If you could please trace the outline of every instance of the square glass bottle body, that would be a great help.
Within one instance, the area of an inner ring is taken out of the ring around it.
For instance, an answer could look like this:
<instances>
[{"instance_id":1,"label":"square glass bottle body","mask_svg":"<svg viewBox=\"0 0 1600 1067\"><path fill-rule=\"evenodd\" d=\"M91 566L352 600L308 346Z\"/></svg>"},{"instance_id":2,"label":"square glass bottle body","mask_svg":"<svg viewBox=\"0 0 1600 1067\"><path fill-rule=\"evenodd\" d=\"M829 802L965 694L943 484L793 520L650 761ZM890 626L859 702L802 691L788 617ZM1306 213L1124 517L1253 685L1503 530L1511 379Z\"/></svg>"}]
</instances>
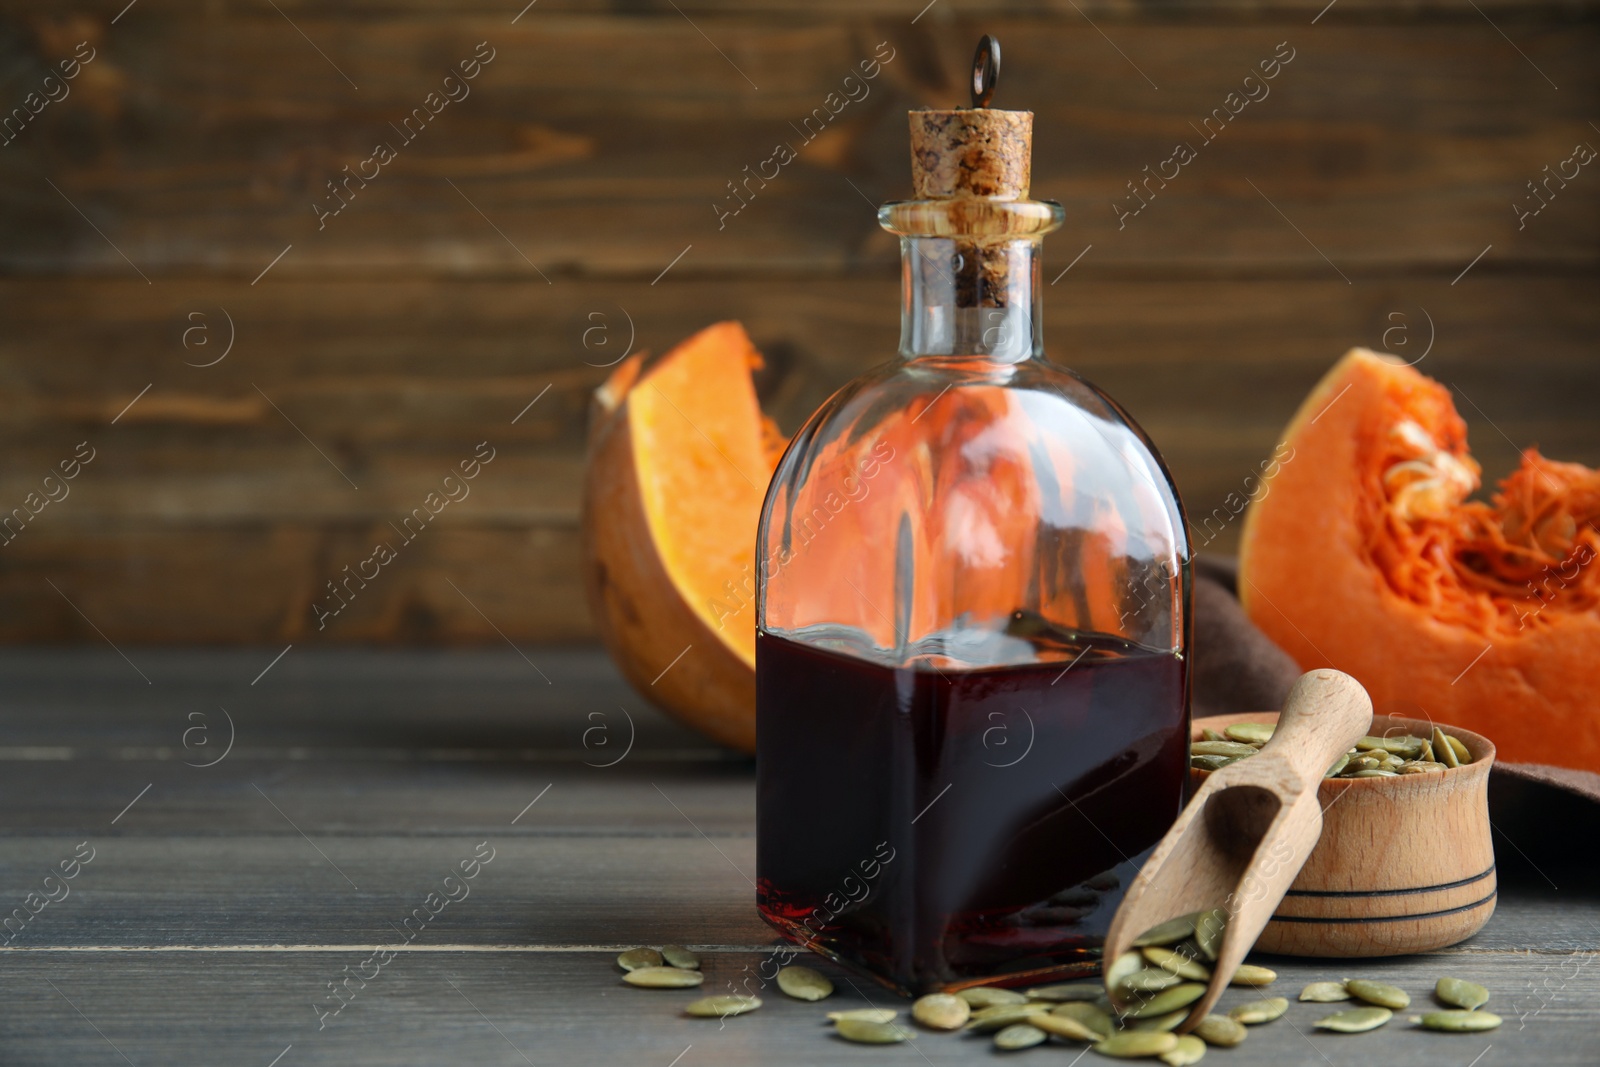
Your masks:
<instances>
[{"instance_id":1,"label":"square glass bottle body","mask_svg":"<svg viewBox=\"0 0 1600 1067\"><path fill-rule=\"evenodd\" d=\"M1039 235L1059 222L1059 208L1024 200L1018 204L913 202L884 208L885 224L904 237L901 356L845 386L796 435L770 484L758 541L758 906L764 918L790 937L906 993L1091 971L1124 887L1180 810L1188 769L1188 548L1176 493L1152 446L1124 412L1089 383L1042 358L1037 300Z\"/></svg>"}]
</instances>

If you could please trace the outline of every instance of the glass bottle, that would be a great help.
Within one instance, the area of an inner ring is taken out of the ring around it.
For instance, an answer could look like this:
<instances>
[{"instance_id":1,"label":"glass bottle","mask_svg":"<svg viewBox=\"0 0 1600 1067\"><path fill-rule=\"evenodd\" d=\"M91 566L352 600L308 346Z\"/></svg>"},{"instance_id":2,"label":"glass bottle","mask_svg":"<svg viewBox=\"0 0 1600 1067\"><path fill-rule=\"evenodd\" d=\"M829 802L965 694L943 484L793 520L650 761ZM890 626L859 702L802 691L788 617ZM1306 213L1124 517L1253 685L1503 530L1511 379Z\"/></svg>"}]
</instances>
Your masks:
<instances>
[{"instance_id":1,"label":"glass bottle","mask_svg":"<svg viewBox=\"0 0 1600 1067\"><path fill-rule=\"evenodd\" d=\"M1090 973L1125 886L1180 810L1187 778L1189 549L1178 495L1153 445L1128 415L1097 387L1043 357L1040 309L1041 238L1064 220L1059 204L1028 199L1032 113L979 108L910 112L915 199L883 205L878 220L902 240L902 327L899 355L840 389L794 437L769 486L758 532L758 910L782 934L904 993Z\"/></svg>"}]
</instances>

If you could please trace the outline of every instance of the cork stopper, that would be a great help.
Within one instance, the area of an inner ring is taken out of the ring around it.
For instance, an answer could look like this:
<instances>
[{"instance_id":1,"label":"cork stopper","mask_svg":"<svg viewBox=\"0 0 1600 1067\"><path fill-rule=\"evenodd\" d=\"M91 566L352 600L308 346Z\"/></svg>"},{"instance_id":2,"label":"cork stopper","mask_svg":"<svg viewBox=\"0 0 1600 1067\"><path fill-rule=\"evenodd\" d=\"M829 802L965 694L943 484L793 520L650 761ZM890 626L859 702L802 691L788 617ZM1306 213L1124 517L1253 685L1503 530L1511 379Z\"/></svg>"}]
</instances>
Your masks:
<instances>
[{"instance_id":1,"label":"cork stopper","mask_svg":"<svg viewBox=\"0 0 1600 1067\"><path fill-rule=\"evenodd\" d=\"M909 116L914 191L917 199L989 198L1024 201L1028 196L1031 172L1032 112L990 109L1001 65L1001 50L997 40L987 34L980 40L974 55L971 79L971 107L964 109L912 111Z\"/></svg>"},{"instance_id":2,"label":"cork stopper","mask_svg":"<svg viewBox=\"0 0 1600 1067\"><path fill-rule=\"evenodd\" d=\"M909 116L913 188L917 199L945 199L971 197L1027 199L1031 180L1032 112L977 107L960 109L910 111Z\"/></svg>"}]
</instances>

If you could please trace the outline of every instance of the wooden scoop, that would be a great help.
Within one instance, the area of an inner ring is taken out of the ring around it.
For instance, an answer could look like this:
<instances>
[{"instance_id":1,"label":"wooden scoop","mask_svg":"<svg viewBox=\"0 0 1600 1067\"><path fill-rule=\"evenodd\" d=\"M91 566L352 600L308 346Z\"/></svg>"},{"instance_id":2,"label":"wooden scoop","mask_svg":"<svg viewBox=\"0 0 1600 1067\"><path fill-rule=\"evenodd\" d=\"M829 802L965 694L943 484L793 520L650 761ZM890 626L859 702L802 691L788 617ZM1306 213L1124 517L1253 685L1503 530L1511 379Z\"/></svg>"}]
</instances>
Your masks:
<instances>
[{"instance_id":1,"label":"wooden scoop","mask_svg":"<svg viewBox=\"0 0 1600 1067\"><path fill-rule=\"evenodd\" d=\"M1371 701L1360 684L1341 672L1321 668L1305 674L1294 684L1272 737L1260 752L1212 772L1138 873L1111 924L1103 955L1107 969L1146 931L1162 923L1199 911L1223 908L1228 918L1206 994L1193 1004L1179 1031L1187 1032L1211 1009L1272 915L1321 836L1323 816L1317 793L1325 772L1369 730L1372 717Z\"/></svg>"}]
</instances>

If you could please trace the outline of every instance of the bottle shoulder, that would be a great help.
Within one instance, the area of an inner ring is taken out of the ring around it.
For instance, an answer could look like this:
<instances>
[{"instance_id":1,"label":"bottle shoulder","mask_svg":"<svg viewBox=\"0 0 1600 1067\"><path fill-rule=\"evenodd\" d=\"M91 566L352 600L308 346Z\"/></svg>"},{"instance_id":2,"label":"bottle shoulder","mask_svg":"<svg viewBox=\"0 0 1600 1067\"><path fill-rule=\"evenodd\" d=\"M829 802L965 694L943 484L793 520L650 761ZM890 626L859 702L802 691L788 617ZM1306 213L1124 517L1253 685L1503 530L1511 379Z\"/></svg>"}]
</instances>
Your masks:
<instances>
[{"instance_id":1,"label":"bottle shoulder","mask_svg":"<svg viewBox=\"0 0 1600 1067\"><path fill-rule=\"evenodd\" d=\"M760 625L772 632L843 626L869 635L876 648L903 650L922 637L957 630L1002 633L1018 619L1041 619L1058 630L1101 633L1160 649L1182 648L1189 543L1176 489L1154 448L1126 412L1101 390L1064 368L1037 359L1014 365L974 361L900 361L871 369L836 393L794 437L769 486L758 532Z\"/></svg>"},{"instance_id":2,"label":"bottle shoulder","mask_svg":"<svg viewBox=\"0 0 1600 1067\"><path fill-rule=\"evenodd\" d=\"M795 436L775 472L773 482L803 483L816 476L817 459L831 450L857 451L887 444L898 451L962 449L994 454L1025 447L1039 460L1039 449L1064 448L1079 455L1101 455L1106 479L1115 479L1125 474L1150 483L1149 489L1177 504L1177 493L1158 451L1134 418L1102 389L1073 370L1040 357L1002 365L987 359L925 358L914 360L895 359L874 367L842 387L820 407ZM1093 464L1078 464L1085 475Z\"/></svg>"}]
</instances>

